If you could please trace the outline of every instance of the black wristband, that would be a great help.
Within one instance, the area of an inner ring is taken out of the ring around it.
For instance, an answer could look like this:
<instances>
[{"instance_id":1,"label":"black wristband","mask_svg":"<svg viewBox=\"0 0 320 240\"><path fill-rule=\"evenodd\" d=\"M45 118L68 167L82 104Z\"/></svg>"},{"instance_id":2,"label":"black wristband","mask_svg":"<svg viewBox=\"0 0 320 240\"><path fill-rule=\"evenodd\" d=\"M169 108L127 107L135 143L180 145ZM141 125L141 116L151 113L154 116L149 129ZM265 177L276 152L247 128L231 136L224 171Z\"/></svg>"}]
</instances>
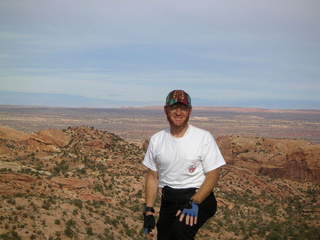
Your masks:
<instances>
[{"instance_id":1,"label":"black wristband","mask_svg":"<svg viewBox=\"0 0 320 240\"><path fill-rule=\"evenodd\" d=\"M144 213L149 212L155 213L155 211L153 207L151 207L145 206L144 211Z\"/></svg>"}]
</instances>

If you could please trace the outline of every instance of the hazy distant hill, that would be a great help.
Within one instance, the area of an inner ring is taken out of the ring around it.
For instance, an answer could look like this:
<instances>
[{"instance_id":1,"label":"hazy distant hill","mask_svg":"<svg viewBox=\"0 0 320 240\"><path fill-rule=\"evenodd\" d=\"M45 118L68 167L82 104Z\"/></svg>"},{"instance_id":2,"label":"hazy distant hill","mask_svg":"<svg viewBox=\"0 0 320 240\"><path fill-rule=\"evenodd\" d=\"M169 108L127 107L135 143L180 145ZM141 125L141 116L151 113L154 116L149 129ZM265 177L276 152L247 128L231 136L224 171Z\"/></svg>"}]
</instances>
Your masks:
<instances>
[{"instance_id":1,"label":"hazy distant hill","mask_svg":"<svg viewBox=\"0 0 320 240\"><path fill-rule=\"evenodd\" d=\"M144 153L140 147L125 140L112 133L89 127L70 127L64 130L48 129L33 133L24 133L8 127L0 127L0 239L101 239L142 240L141 229L142 224L143 182L143 169L141 163ZM216 191L219 207L217 214L199 233L197 240L227 239L319 239L320 235L320 201L319 197L320 145L300 140L292 140L234 136L221 136L216 139L228 164L223 169L221 179Z\"/></svg>"},{"instance_id":2,"label":"hazy distant hill","mask_svg":"<svg viewBox=\"0 0 320 240\"><path fill-rule=\"evenodd\" d=\"M116 100L106 94L105 99L95 98L90 98L81 96L65 94L39 93L14 92L12 91L0 91L0 105L23 105L55 107L101 107L105 108L108 107L141 106L160 105L164 104L165 95L161 101L154 101L120 100ZM216 106L254 108L288 109L320 109L320 101L291 100L275 99L265 99L253 100L249 99L245 100L211 99L203 99L195 97L192 98L192 102L194 106ZM137 96L138 100L141 96Z\"/></svg>"},{"instance_id":3,"label":"hazy distant hill","mask_svg":"<svg viewBox=\"0 0 320 240\"><path fill-rule=\"evenodd\" d=\"M54 107L105 107L103 108L110 107L131 106L135 106L143 104L141 102L125 101L117 101L110 99L105 99L89 98L75 95L59 94L37 93L10 92L8 91L0 91L0 104L5 105L43 106Z\"/></svg>"},{"instance_id":4,"label":"hazy distant hill","mask_svg":"<svg viewBox=\"0 0 320 240\"><path fill-rule=\"evenodd\" d=\"M158 106L154 107L100 108L74 108L40 107L0 105L0 125L6 125L16 129L28 132L35 132L44 129L53 128L62 129L70 126L89 125L101 130L106 130L115 133L120 136L131 142L140 142L149 137L157 131L164 128L169 127L163 111L163 107ZM211 132L216 136L236 135L247 136L256 136L276 138L304 139L316 143L320 143L320 110L284 110L253 108L209 107L194 107L192 113L190 120L191 124L205 129Z\"/></svg>"}]
</instances>

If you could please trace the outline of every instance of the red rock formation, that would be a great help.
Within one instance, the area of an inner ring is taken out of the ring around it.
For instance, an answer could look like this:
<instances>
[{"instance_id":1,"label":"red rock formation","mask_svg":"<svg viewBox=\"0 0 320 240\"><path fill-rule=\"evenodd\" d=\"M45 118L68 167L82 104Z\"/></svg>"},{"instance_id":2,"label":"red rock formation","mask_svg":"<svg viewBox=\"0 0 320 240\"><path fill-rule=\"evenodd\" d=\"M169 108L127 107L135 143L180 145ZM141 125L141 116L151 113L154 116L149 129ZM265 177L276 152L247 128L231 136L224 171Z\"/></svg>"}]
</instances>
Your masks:
<instances>
[{"instance_id":1,"label":"red rock formation","mask_svg":"<svg viewBox=\"0 0 320 240\"><path fill-rule=\"evenodd\" d=\"M258 174L267 175L274 178L283 178L298 181L320 182L320 145L314 144L301 140L279 139L272 139L237 136L223 136L216 139L228 164L240 166L256 171Z\"/></svg>"},{"instance_id":2,"label":"red rock formation","mask_svg":"<svg viewBox=\"0 0 320 240\"><path fill-rule=\"evenodd\" d=\"M9 140L20 141L28 139L30 136L30 135L24 132L20 131L17 130L6 126L0 126L0 139L5 139Z\"/></svg>"},{"instance_id":3,"label":"red rock formation","mask_svg":"<svg viewBox=\"0 0 320 240\"><path fill-rule=\"evenodd\" d=\"M279 168L275 167L274 168L270 167L262 167L259 169L259 173L261 174L270 176L276 178L284 178L299 181L306 182L304 181L311 182L320 183L320 169L310 169L307 162L306 158L306 154L302 151L300 151L290 154L287 155L286 160L283 165L283 166Z\"/></svg>"},{"instance_id":4,"label":"red rock formation","mask_svg":"<svg viewBox=\"0 0 320 240\"><path fill-rule=\"evenodd\" d=\"M60 147L62 147L66 146L69 142L71 138L61 130L55 129L47 129L49 130L44 130L37 132L39 133L33 134L31 135L31 139L33 139L42 143L53 145Z\"/></svg>"},{"instance_id":5,"label":"red rock formation","mask_svg":"<svg viewBox=\"0 0 320 240\"><path fill-rule=\"evenodd\" d=\"M33 184L37 181L36 178L26 174L8 173L4 174L0 174L0 194L3 195L12 195L17 193L18 192L25 192L29 189L30 189L32 184Z\"/></svg>"},{"instance_id":6,"label":"red rock formation","mask_svg":"<svg viewBox=\"0 0 320 240\"><path fill-rule=\"evenodd\" d=\"M61 185L66 188L73 189L89 188L90 187L94 184L95 180L91 178L85 179L69 178L55 177L51 179L52 182L56 184Z\"/></svg>"}]
</instances>

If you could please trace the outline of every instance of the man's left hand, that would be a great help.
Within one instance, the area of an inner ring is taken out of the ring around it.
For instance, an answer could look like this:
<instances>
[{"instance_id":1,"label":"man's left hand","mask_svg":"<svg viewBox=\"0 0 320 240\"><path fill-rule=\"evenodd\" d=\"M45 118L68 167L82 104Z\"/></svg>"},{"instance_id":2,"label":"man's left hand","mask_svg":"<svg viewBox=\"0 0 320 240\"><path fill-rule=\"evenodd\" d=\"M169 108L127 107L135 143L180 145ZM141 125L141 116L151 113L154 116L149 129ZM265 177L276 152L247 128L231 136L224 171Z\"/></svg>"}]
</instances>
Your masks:
<instances>
[{"instance_id":1,"label":"man's left hand","mask_svg":"<svg viewBox=\"0 0 320 240\"><path fill-rule=\"evenodd\" d=\"M199 204L196 203L191 200L180 210L178 210L176 216L179 216L180 214L179 221L183 221L183 220L185 216L185 221L186 225L188 225L192 226L196 224L197 224L198 213L199 209Z\"/></svg>"}]
</instances>

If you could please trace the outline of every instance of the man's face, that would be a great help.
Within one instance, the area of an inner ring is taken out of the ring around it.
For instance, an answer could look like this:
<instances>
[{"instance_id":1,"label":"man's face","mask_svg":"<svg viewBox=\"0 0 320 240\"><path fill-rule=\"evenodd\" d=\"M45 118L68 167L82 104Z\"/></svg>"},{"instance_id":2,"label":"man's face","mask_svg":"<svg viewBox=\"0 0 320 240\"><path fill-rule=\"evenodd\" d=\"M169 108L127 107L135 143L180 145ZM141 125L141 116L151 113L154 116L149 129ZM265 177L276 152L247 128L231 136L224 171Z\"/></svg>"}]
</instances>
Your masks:
<instances>
[{"instance_id":1,"label":"man's face","mask_svg":"<svg viewBox=\"0 0 320 240\"><path fill-rule=\"evenodd\" d=\"M188 122L191 112L191 108L186 106L182 104L176 104L174 105L165 107L165 111L167 116L167 118L171 126L177 127L181 127L186 125Z\"/></svg>"}]
</instances>

